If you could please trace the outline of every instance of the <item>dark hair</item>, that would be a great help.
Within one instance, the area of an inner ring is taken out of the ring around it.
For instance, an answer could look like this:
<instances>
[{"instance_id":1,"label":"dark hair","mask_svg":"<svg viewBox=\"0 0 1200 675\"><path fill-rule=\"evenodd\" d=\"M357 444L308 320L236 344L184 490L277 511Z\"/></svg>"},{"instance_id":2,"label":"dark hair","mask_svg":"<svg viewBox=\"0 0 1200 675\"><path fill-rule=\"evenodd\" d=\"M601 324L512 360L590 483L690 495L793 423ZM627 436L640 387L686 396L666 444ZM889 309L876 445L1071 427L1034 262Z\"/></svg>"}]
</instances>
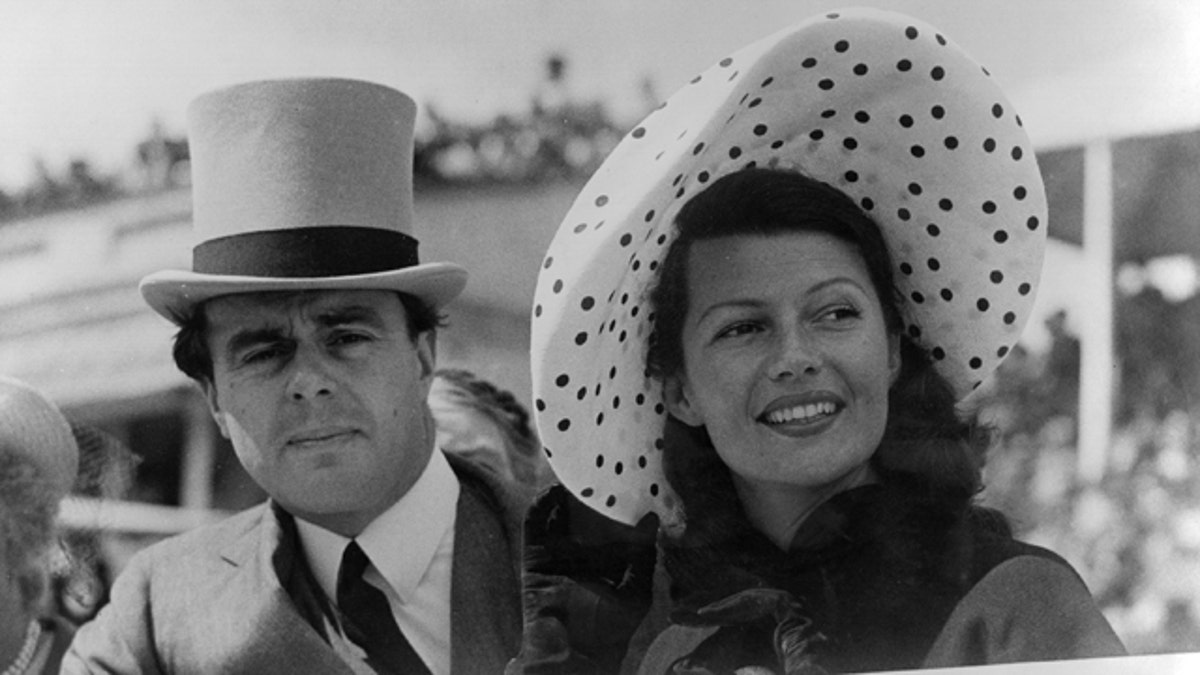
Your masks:
<instances>
[{"instance_id":1,"label":"dark hair","mask_svg":"<svg viewBox=\"0 0 1200 675\"><path fill-rule=\"evenodd\" d=\"M206 303L200 303L194 307L189 315L176 317L176 322L179 327L174 339L172 354L177 367L186 375L197 382L211 383L213 377L212 358L207 341L207 314L204 308ZM405 311L406 325L410 339L422 333L443 326L443 317L434 308L415 296L398 291L399 299ZM293 292L278 292L283 295ZM299 291L295 293L305 293L310 291Z\"/></svg>"},{"instance_id":2,"label":"dark hair","mask_svg":"<svg viewBox=\"0 0 1200 675\"><path fill-rule=\"evenodd\" d=\"M434 372L435 377L443 379L455 388L454 399L494 421L504 434L509 448L515 474L518 480L529 485L535 485L542 479L541 444L530 423L530 414L511 392L465 369L440 369Z\"/></svg>"},{"instance_id":3,"label":"dark hair","mask_svg":"<svg viewBox=\"0 0 1200 675\"><path fill-rule=\"evenodd\" d=\"M900 295L894 285L892 259L879 226L840 190L795 172L775 169L746 169L720 178L684 205L675 219L678 235L665 257L657 284L649 294L654 323L647 354L647 371L660 378L679 373L682 368L682 328L688 305L687 262L692 242L730 236L772 236L790 232L824 232L852 245L861 255L881 305L887 330L900 338L901 370L889 393L889 414L882 441L870 462L885 483L902 485L930 498L964 505L981 490L982 458L990 439L989 431L959 416L954 388L935 369L927 353L905 334ZM667 478L682 499L689 522L705 522L708 505L718 511L739 510L728 470L715 451L705 429L692 429L671 419L665 434L664 466Z\"/></svg>"}]
</instances>

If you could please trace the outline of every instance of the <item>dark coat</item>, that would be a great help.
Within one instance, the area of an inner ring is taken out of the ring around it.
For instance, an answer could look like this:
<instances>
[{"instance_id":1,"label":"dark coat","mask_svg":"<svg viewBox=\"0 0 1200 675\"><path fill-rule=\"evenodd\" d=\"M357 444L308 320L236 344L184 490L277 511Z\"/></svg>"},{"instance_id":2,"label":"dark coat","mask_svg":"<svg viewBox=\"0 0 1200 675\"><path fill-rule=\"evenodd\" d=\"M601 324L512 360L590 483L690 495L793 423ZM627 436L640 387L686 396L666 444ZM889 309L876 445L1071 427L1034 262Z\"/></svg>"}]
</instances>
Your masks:
<instances>
[{"instance_id":1,"label":"dark coat","mask_svg":"<svg viewBox=\"0 0 1200 675\"><path fill-rule=\"evenodd\" d=\"M852 490L830 500L806 520L786 553L751 528L718 542L666 541L664 564L672 580L672 625L660 633L640 660L640 673L726 673L745 665L760 665L782 675L781 653L791 653L790 663L817 666L828 672L856 672L1121 655L1125 649L1095 605L1083 581L1067 562L1049 551L1013 540L1003 519L983 509L950 510L897 490L876 485Z\"/></svg>"},{"instance_id":2,"label":"dark coat","mask_svg":"<svg viewBox=\"0 0 1200 675\"><path fill-rule=\"evenodd\" d=\"M63 673L351 673L325 638L320 615L323 597L300 551L293 518L270 501L218 523L161 542L136 554L114 584L111 601L93 621L81 627L64 662ZM520 518L527 499L493 483L480 473L451 458L462 488L458 502L452 575L452 667L455 674L498 674L519 647L521 620L519 585Z\"/></svg>"}]
</instances>

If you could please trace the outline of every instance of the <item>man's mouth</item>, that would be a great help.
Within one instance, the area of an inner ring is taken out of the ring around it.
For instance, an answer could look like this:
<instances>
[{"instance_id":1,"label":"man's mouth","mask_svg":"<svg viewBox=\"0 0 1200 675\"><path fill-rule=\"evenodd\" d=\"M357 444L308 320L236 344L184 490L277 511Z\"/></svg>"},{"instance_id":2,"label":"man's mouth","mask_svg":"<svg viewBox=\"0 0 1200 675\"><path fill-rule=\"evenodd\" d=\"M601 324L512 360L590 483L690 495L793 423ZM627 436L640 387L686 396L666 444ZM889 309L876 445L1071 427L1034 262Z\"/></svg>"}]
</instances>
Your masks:
<instances>
[{"instance_id":1,"label":"man's mouth","mask_svg":"<svg viewBox=\"0 0 1200 675\"><path fill-rule=\"evenodd\" d=\"M332 429L316 430L299 434L289 439L287 444L291 446L297 446L301 447L311 445L316 445L348 438L354 433L353 429L336 428L338 429Z\"/></svg>"}]
</instances>

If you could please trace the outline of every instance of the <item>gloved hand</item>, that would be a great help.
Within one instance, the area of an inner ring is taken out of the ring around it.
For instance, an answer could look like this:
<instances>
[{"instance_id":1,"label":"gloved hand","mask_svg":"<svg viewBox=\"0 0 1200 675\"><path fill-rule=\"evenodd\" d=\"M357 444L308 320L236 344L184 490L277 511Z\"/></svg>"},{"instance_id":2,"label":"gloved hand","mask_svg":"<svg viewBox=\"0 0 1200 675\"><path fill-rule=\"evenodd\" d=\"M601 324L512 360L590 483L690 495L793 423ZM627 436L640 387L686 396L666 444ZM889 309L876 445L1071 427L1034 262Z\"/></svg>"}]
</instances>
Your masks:
<instances>
[{"instance_id":1,"label":"gloved hand","mask_svg":"<svg viewBox=\"0 0 1200 675\"><path fill-rule=\"evenodd\" d=\"M648 610L652 599L658 517L649 513L634 527L614 521L592 510L559 484L549 487L532 505L524 522L523 589L524 628L521 651L507 666L505 675L569 674L573 675L617 673L629 642Z\"/></svg>"}]
</instances>

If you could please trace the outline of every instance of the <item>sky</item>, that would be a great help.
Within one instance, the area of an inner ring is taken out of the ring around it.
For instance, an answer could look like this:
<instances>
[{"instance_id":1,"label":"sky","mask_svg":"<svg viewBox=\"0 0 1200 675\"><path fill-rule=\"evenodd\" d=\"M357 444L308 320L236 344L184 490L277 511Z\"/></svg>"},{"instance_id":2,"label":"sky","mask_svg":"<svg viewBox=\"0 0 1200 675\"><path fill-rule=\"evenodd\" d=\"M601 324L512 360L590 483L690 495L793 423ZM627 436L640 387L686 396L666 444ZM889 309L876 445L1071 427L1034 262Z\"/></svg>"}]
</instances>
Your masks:
<instances>
[{"instance_id":1,"label":"sky","mask_svg":"<svg viewBox=\"0 0 1200 675\"><path fill-rule=\"evenodd\" d=\"M58 171L73 157L83 157L105 173L129 165L133 148L159 119L171 134L183 135L187 102L204 91L235 82L272 77L327 75L369 79L399 88L452 120L483 121L501 112L523 112L542 76L545 58L555 52L568 58L568 83L578 98L602 101L620 121L635 122L651 98L660 101L723 56L790 23L848 4L823 0L272 0L5 0L0 5L0 189L27 184L36 158ZM1050 147L1103 136L1123 136L1200 127L1200 0L881 0L852 3L899 11L933 24L987 66L1022 115L1036 147Z\"/></svg>"}]
</instances>

